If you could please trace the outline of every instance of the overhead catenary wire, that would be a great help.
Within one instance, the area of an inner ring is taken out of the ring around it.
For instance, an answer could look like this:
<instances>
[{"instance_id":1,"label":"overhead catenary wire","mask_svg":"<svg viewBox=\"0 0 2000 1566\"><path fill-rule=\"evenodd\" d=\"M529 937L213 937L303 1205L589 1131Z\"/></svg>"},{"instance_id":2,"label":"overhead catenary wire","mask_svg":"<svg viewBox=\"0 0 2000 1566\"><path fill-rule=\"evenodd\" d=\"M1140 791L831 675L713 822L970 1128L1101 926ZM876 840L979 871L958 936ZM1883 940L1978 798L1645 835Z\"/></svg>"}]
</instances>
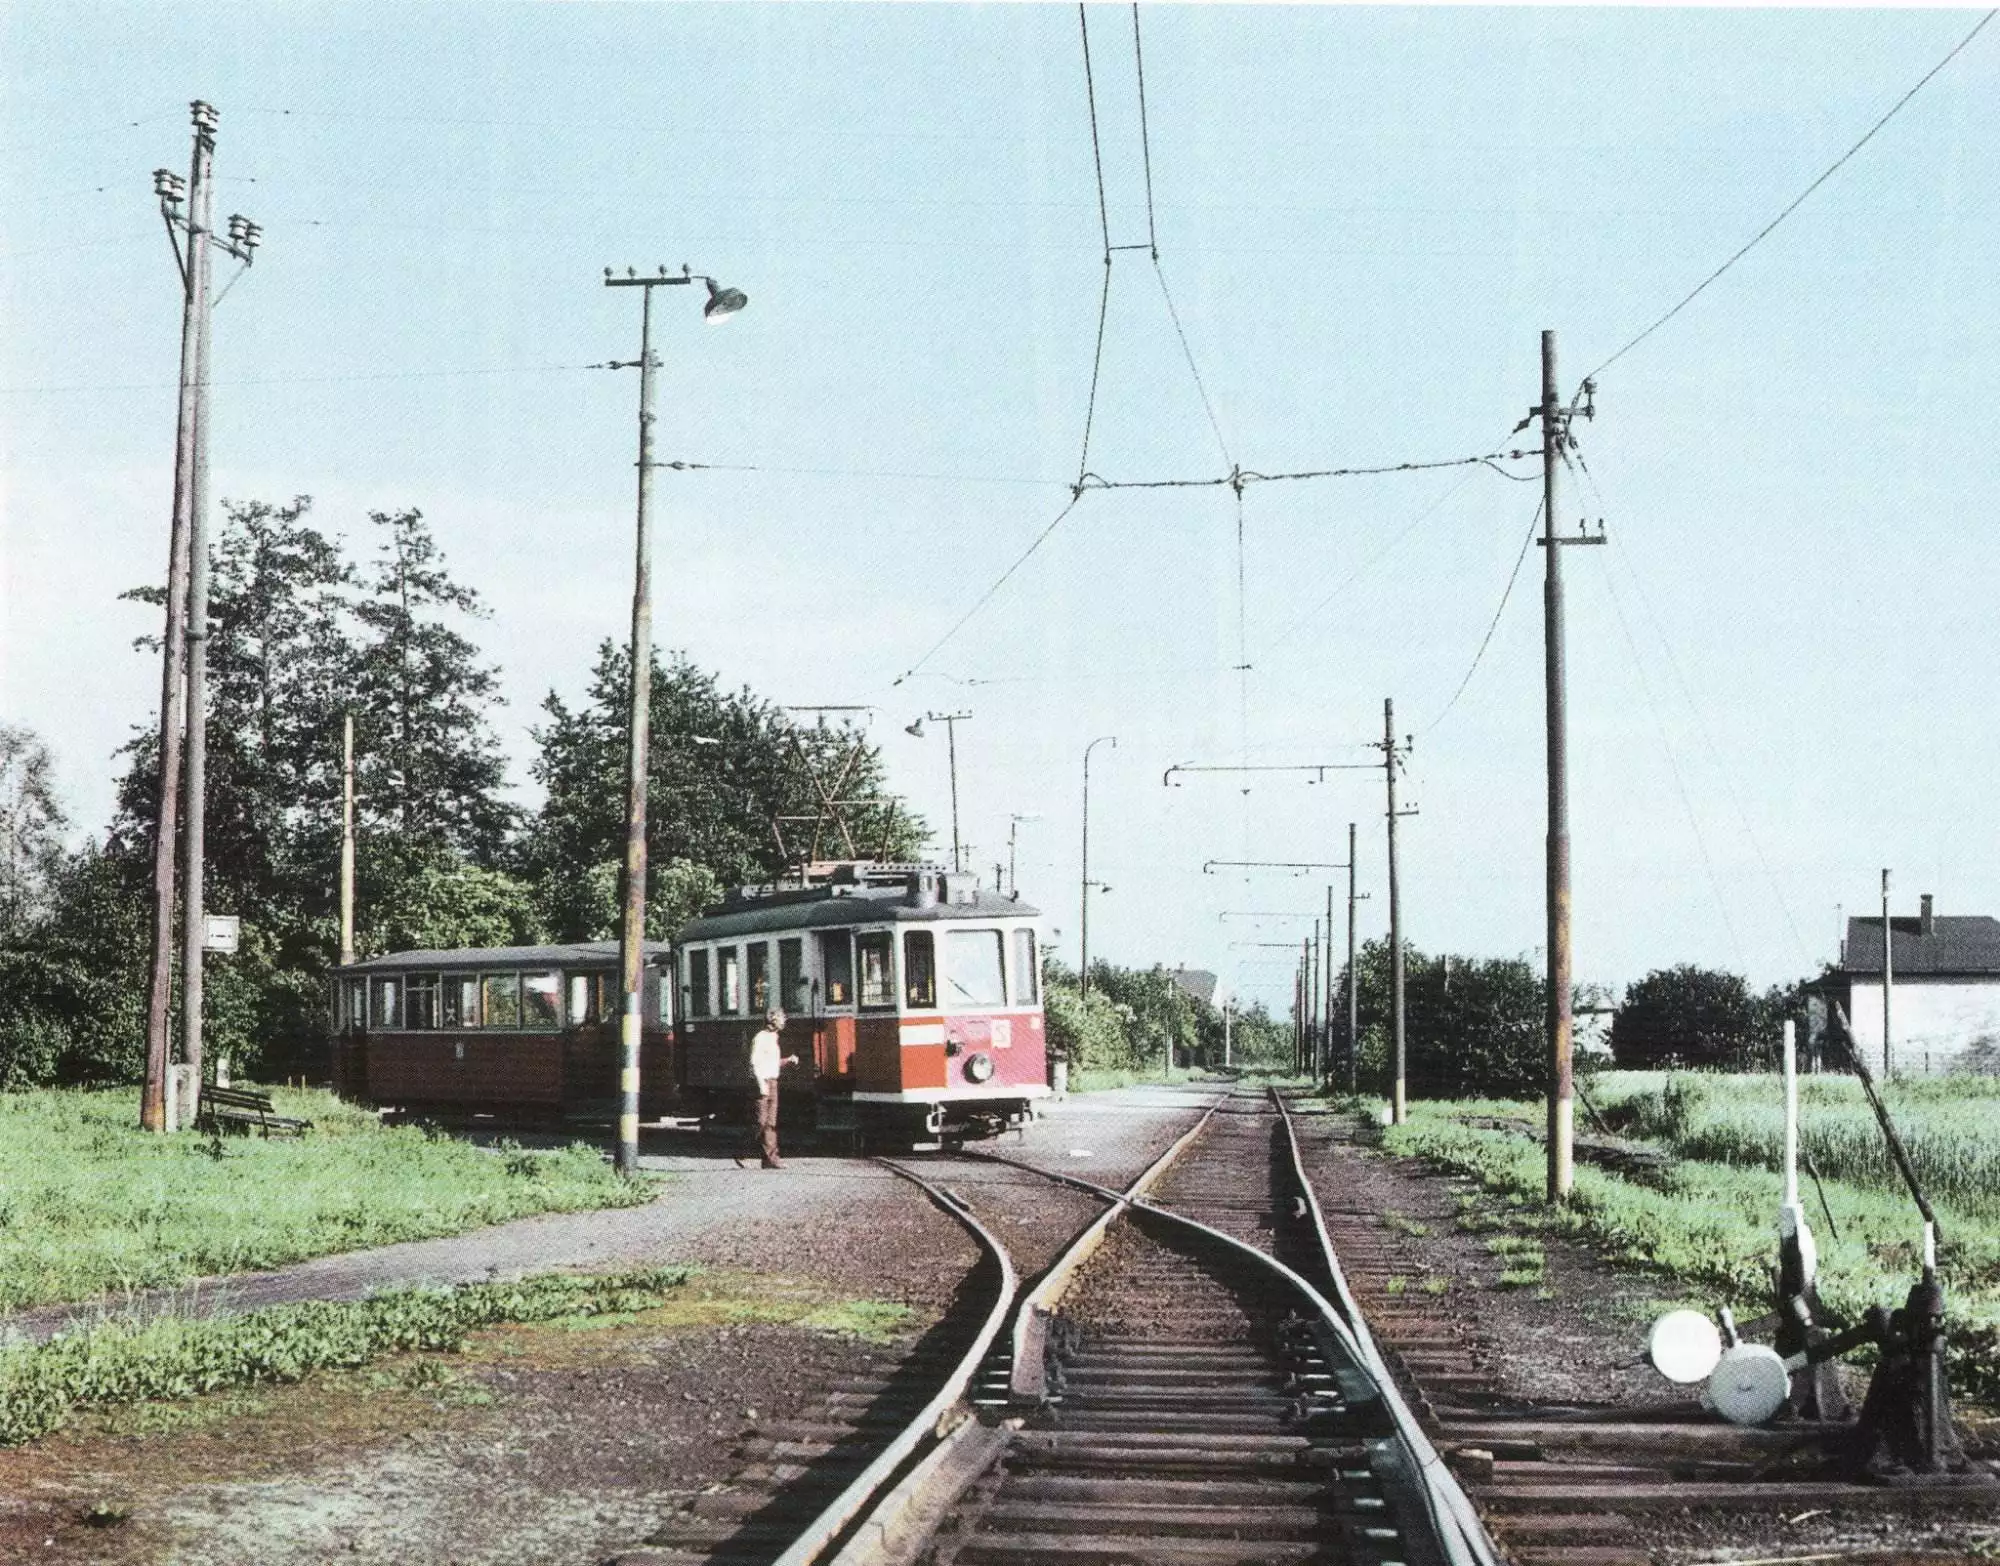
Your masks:
<instances>
[{"instance_id":1,"label":"overhead catenary wire","mask_svg":"<svg viewBox=\"0 0 2000 1566\"><path fill-rule=\"evenodd\" d=\"M1994 18L1998 9L1986 11L1974 26L1852 144L1774 217L1676 303L1609 356L1587 378L1595 378L1658 331L1754 249L1854 157L1981 33Z\"/></svg>"},{"instance_id":2,"label":"overhead catenary wire","mask_svg":"<svg viewBox=\"0 0 2000 1566\"><path fill-rule=\"evenodd\" d=\"M1495 611L1480 641L1470 664L1451 697L1436 717L1416 732L1421 736L1428 734L1437 728L1454 709L1470 684L1489 646L1510 599L1529 549L1542 522L1545 500L1538 500L1533 517L1515 560Z\"/></svg>"}]
</instances>

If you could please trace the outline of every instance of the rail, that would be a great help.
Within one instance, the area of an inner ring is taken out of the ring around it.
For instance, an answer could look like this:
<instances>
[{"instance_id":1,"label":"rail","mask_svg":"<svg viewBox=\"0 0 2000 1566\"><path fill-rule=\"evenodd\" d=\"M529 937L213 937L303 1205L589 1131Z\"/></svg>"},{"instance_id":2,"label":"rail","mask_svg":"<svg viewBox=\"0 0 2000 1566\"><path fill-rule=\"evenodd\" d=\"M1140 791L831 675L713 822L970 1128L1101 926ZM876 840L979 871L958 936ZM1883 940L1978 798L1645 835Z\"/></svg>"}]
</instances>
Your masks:
<instances>
[{"instance_id":1,"label":"rail","mask_svg":"<svg viewBox=\"0 0 2000 1566\"><path fill-rule=\"evenodd\" d=\"M946 1417L964 1395L1016 1304L1020 1284L1004 1246L973 1216L963 1199L890 1160L876 1159L883 1167L923 1189L937 1205L960 1221L1000 1267L1000 1293L972 1345L928 1404L852 1482L814 1519L775 1561L773 1566L813 1566L881 1496L927 1438L945 1434ZM1036 1301L1058 1296L1081 1261L1095 1250L1111 1220L1155 1182L1207 1124L1221 1099L1211 1102L1195 1125L1177 1140L1122 1193L1010 1159L981 1155L983 1160L1012 1165L1103 1197L1112 1205L1067 1247L1016 1316L1013 1363L1018 1369L1026 1352L1038 1368L1042 1362L1039 1335L1022 1325L1047 1316L1034 1308Z\"/></svg>"}]
</instances>

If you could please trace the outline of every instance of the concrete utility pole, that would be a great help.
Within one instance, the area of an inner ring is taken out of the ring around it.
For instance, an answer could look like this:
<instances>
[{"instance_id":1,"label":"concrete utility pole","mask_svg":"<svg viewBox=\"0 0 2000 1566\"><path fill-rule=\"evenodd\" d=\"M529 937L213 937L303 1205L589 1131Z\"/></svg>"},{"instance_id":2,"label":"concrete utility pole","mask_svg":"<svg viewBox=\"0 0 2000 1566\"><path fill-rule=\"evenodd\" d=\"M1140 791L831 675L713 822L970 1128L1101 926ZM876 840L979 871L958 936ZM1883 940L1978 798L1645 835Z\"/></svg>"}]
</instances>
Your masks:
<instances>
[{"instance_id":1,"label":"concrete utility pole","mask_svg":"<svg viewBox=\"0 0 2000 1566\"><path fill-rule=\"evenodd\" d=\"M657 286L689 285L698 279L684 267L682 276L670 276L662 266L656 277L638 277L630 269L622 279L605 270L606 287L635 286L642 290L641 356L635 361L613 362L612 368L640 368L640 386L635 570L630 649L630 709L628 725L628 784L624 906L621 925L620 1104L616 1165L619 1175L632 1179L637 1174L644 955L644 917L647 871L646 827L650 745L650 671L652 647L650 581L650 516L653 479L654 388L658 362L650 347L652 299ZM710 295L703 315L715 321L738 312L747 301L741 291L720 288L713 278L702 277Z\"/></svg>"},{"instance_id":2,"label":"concrete utility pole","mask_svg":"<svg viewBox=\"0 0 2000 1566\"><path fill-rule=\"evenodd\" d=\"M1385 699L1384 759L1387 799L1387 862L1392 985L1391 1008L1392 1087L1391 1102L1391 1123L1400 1125L1407 1119L1405 969L1401 925L1397 833L1398 810L1396 794L1396 775L1400 754L1393 732L1393 699Z\"/></svg>"},{"instance_id":3,"label":"concrete utility pole","mask_svg":"<svg viewBox=\"0 0 2000 1566\"><path fill-rule=\"evenodd\" d=\"M1330 883L1326 889L1326 910L1324 924L1324 959L1322 965L1322 995L1321 999L1322 1031L1321 1047L1316 1069L1316 1077L1323 1079L1329 1075L1332 1067L1331 1052L1334 1006L1333 927L1333 888Z\"/></svg>"},{"instance_id":4,"label":"concrete utility pole","mask_svg":"<svg viewBox=\"0 0 2000 1566\"><path fill-rule=\"evenodd\" d=\"M355 808L354 722L352 712L347 712L343 722L343 785L342 840L340 875L340 962L344 967L355 961L355 871L356 867Z\"/></svg>"},{"instance_id":5,"label":"concrete utility pole","mask_svg":"<svg viewBox=\"0 0 2000 1566\"><path fill-rule=\"evenodd\" d=\"M1089 918L1090 896L1093 886L1089 869L1089 785L1091 752L1100 744L1109 743L1113 749L1117 748L1116 736L1102 736L1090 741L1084 750L1082 768L1083 773L1080 932L1080 958L1079 979L1081 997L1087 1000L1090 986L1089 967Z\"/></svg>"},{"instance_id":6,"label":"concrete utility pole","mask_svg":"<svg viewBox=\"0 0 2000 1566\"><path fill-rule=\"evenodd\" d=\"M905 729L913 736L921 738L924 722L944 722L947 727L951 807L952 815L952 840L953 870L962 870L962 851L960 835L955 730L956 722L968 720L974 715L967 711L952 713L929 712Z\"/></svg>"},{"instance_id":7,"label":"concrete utility pole","mask_svg":"<svg viewBox=\"0 0 2000 1566\"><path fill-rule=\"evenodd\" d=\"M1882 970L1883 996L1883 1072L1885 1081L1893 1071L1893 1037L1891 1023L1891 1007L1893 984L1892 934L1890 905L1891 871L1885 867L1881 874L1881 892L1883 939Z\"/></svg>"},{"instance_id":8,"label":"concrete utility pole","mask_svg":"<svg viewBox=\"0 0 2000 1566\"><path fill-rule=\"evenodd\" d=\"M1323 938L1321 921L1315 916L1306 958L1306 1013L1307 1017L1306 1052L1306 1068L1309 1074L1313 1071L1318 1057L1320 1030L1319 1003L1319 977Z\"/></svg>"},{"instance_id":9,"label":"concrete utility pole","mask_svg":"<svg viewBox=\"0 0 2000 1566\"><path fill-rule=\"evenodd\" d=\"M1574 410L1562 407L1557 389L1555 332L1541 333L1542 396L1529 415L1540 419L1543 434L1545 586L1544 596L1547 781L1546 894L1547 939L1546 1028L1550 1076L1547 1123L1547 1196L1552 1202L1567 1198L1573 1183L1573 1123L1574 1119L1570 843L1568 822L1566 696L1561 548L1565 543L1602 543L1602 536L1564 539L1558 533L1558 477L1566 448L1574 444L1569 427ZM1584 381L1585 417L1594 417L1594 384Z\"/></svg>"},{"instance_id":10,"label":"concrete utility pole","mask_svg":"<svg viewBox=\"0 0 2000 1566\"><path fill-rule=\"evenodd\" d=\"M196 448L203 376L201 319L207 303L210 182L215 142L216 112L204 102L191 105L194 128L190 175L186 186L168 170L155 171L155 188L171 239L180 221L179 208L185 193L192 214L185 249L174 239L184 290L176 451L164 639L156 830L145 1071L140 1124L150 1131L165 1132L176 860L185 720L186 619Z\"/></svg>"}]
</instances>

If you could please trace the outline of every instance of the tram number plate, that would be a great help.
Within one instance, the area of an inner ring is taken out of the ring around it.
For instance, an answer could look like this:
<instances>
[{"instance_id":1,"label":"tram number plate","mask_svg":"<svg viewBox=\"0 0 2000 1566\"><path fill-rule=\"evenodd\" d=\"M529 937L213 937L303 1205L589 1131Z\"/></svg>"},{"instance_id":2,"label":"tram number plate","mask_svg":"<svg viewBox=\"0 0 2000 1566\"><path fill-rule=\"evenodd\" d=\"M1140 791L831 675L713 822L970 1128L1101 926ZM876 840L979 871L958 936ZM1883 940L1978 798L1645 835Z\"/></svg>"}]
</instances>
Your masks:
<instances>
[{"instance_id":1,"label":"tram number plate","mask_svg":"<svg viewBox=\"0 0 2000 1566\"><path fill-rule=\"evenodd\" d=\"M994 1019L990 1026L990 1040L992 1048L1003 1049L1011 1047L1011 1019Z\"/></svg>"}]
</instances>

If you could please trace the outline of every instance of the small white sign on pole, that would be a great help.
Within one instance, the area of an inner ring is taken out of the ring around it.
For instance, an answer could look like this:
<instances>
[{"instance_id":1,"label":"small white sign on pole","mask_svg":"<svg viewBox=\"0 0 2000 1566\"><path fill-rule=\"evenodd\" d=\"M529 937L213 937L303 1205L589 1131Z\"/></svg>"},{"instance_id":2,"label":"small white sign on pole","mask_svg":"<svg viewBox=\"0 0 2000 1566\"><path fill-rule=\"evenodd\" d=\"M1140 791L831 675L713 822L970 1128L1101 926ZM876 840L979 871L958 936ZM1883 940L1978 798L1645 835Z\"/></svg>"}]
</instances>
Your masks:
<instances>
[{"instance_id":1,"label":"small white sign on pole","mask_svg":"<svg viewBox=\"0 0 2000 1566\"><path fill-rule=\"evenodd\" d=\"M203 947L205 951L226 954L234 954L239 950L241 921L238 916L203 914L204 932Z\"/></svg>"}]
</instances>

